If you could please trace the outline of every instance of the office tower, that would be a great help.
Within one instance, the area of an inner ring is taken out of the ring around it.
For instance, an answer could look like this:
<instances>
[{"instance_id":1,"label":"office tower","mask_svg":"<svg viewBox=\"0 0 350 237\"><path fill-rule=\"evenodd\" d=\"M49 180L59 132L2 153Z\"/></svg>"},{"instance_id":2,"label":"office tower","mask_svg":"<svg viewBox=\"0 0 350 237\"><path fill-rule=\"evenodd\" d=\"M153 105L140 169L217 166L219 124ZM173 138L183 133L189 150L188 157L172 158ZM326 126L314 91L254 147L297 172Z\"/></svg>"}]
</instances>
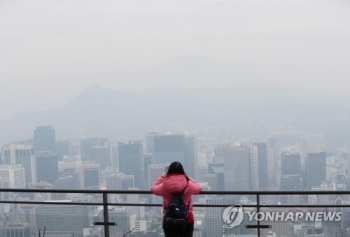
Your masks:
<instances>
[{"instance_id":1,"label":"office tower","mask_svg":"<svg viewBox=\"0 0 350 237\"><path fill-rule=\"evenodd\" d=\"M147 187L148 181L148 165L152 164L153 162L153 155L151 154L145 154L143 157L143 173L144 187Z\"/></svg>"},{"instance_id":2,"label":"office tower","mask_svg":"<svg viewBox=\"0 0 350 237\"><path fill-rule=\"evenodd\" d=\"M147 170L148 168L148 176L147 181L148 179L148 187L146 187L146 189L150 189L155 181L162 175L167 164L149 164ZM158 196L153 195L148 197L150 202L155 203L161 203L162 198Z\"/></svg>"},{"instance_id":3,"label":"office tower","mask_svg":"<svg viewBox=\"0 0 350 237\"><path fill-rule=\"evenodd\" d=\"M301 167L301 157L299 152L291 151L283 151L281 155L281 181L280 186L281 190L291 191L302 190L303 184L302 172Z\"/></svg>"},{"instance_id":4,"label":"office tower","mask_svg":"<svg viewBox=\"0 0 350 237\"><path fill-rule=\"evenodd\" d=\"M224 164L222 163L212 163L208 165L208 174L215 174L216 176L217 183L216 185L217 189L215 190L219 191L223 191L225 190L224 179Z\"/></svg>"},{"instance_id":5,"label":"office tower","mask_svg":"<svg viewBox=\"0 0 350 237\"><path fill-rule=\"evenodd\" d=\"M55 148L56 144L55 137L55 130L50 126L38 126L34 131L34 150L35 154L42 151L46 151L55 153Z\"/></svg>"},{"instance_id":6,"label":"office tower","mask_svg":"<svg viewBox=\"0 0 350 237\"><path fill-rule=\"evenodd\" d=\"M8 189L10 185L9 184L9 179L6 177L1 177L0 175L0 189ZM5 192L1 192L0 195L0 199L3 200L7 200L9 197L9 193ZM1 204L0 206L3 205L5 204Z\"/></svg>"},{"instance_id":7,"label":"office tower","mask_svg":"<svg viewBox=\"0 0 350 237\"><path fill-rule=\"evenodd\" d=\"M50 236L54 234L62 236L66 236L68 234L71 236L82 236L84 228L90 227L88 212L88 207L80 205L40 205L36 207L36 228L37 230L41 229L43 232L44 226L46 229L46 235Z\"/></svg>"},{"instance_id":8,"label":"office tower","mask_svg":"<svg viewBox=\"0 0 350 237\"><path fill-rule=\"evenodd\" d=\"M80 144L80 148L81 160L84 161L93 161L93 157L92 148L98 146L108 146L108 141L106 137L91 137L87 138L81 139Z\"/></svg>"},{"instance_id":9,"label":"office tower","mask_svg":"<svg viewBox=\"0 0 350 237\"><path fill-rule=\"evenodd\" d=\"M28 223L25 223L20 221L6 222L6 237L30 237L30 229L28 225Z\"/></svg>"},{"instance_id":10,"label":"office tower","mask_svg":"<svg viewBox=\"0 0 350 237\"><path fill-rule=\"evenodd\" d=\"M110 149L109 146L96 146L91 148L92 156L92 160L99 164L100 164L100 169L103 170L109 166L111 165Z\"/></svg>"},{"instance_id":11,"label":"office tower","mask_svg":"<svg viewBox=\"0 0 350 237\"><path fill-rule=\"evenodd\" d=\"M195 169L196 176L196 180L200 182L204 180L205 175L209 174L208 173L208 167L206 166L198 166L196 170Z\"/></svg>"},{"instance_id":12,"label":"office tower","mask_svg":"<svg viewBox=\"0 0 350 237\"><path fill-rule=\"evenodd\" d=\"M143 206L131 206L128 208L128 212L129 216L132 215L136 215L137 218L141 217L141 213L145 213L144 212L145 207ZM128 203L141 203L140 200L140 195L138 194L127 194L126 201ZM128 190L139 190L139 188L135 188L131 187L132 188L128 188Z\"/></svg>"},{"instance_id":13,"label":"office tower","mask_svg":"<svg viewBox=\"0 0 350 237\"><path fill-rule=\"evenodd\" d=\"M285 151L281 153L281 173L282 175L287 174L301 174L302 170L301 169L301 157L299 152L295 152Z\"/></svg>"},{"instance_id":14,"label":"office tower","mask_svg":"<svg viewBox=\"0 0 350 237\"><path fill-rule=\"evenodd\" d=\"M38 182L43 181L45 181L49 183L54 184L55 182L58 178L58 159L56 155L51 152L40 152L36 154L36 178Z\"/></svg>"},{"instance_id":15,"label":"office tower","mask_svg":"<svg viewBox=\"0 0 350 237\"><path fill-rule=\"evenodd\" d=\"M121 180L120 176L116 173L114 174L108 174L105 179L105 182L107 190L116 190L121 189L120 186L121 188L120 184Z\"/></svg>"},{"instance_id":16,"label":"office tower","mask_svg":"<svg viewBox=\"0 0 350 237\"><path fill-rule=\"evenodd\" d=\"M40 181L40 182L32 184L33 185L29 188L36 189L53 189L54 185L45 181ZM37 195L40 195L39 198L45 200L50 200L55 199L51 197L55 197L55 193L35 193L35 197ZM35 199L39 197L37 197L33 198Z\"/></svg>"},{"instance_id":17,"label":"office tower","mask_svg":"<svg viewBox=\"0 0 350 237\"><path fill-rule=\"evenodd\" d=\"M205 207L205 229L206 237L215 237L222 236L224 228L223 229L222 212L222 208L209 207ZM223 204L223 198L221 197L209 196L211 197L206 197L206 204L209 205L218 205Z\"/></svg>"},{"instance_id":18,"label":"office tower","mask_svg":"<svg viewBox=\"0 0 350 237\"><path fill-rule=\"evenodd\" d=\"M240 144L231 144L224 146L223 150L224 168L224 180L225 190L233 190L237 191L256 190L258 182L257 179L257 171L253 171L257 168L256 159L256 152L252 153L250 147Z\"/></svg>"},{"instance_id":19,"label":"office tower","mask_svg":"<svg viewBox=\"0 0 350 237\"><path fill-rule=\"evenodd\" d=\"M181 162L186 172L190 176L195 177L195 169L197 166L197 140L195 136L191 135L170 135L153 135L154 143L154 153L153 151L154 158L154 162L158 164L169 164L175 161Z\"/></svg>"},{"instance_id":20,"label":"office tower","mask_svg":"<svg viewBox=\"0 0 350 237\"><path fill-rule=\"evenodd\" d=\"M203 181L208 183L209 186L211 191L219 190L218 189L218 185L217 174L206 174L205 176L204 174Z\"/></svg>"},{"instance_id":21,"label":"office tower","mask_svg":"<svg viewBox=\"0 0 350 237\"><path fill-rule=\"evenodd\" d=\"M55 152L57 156L59 161L62 161L64 156L66 156L70 155L70 147L71 145L69 141L67 140L62 140L60 141L56 141L56 145Z\"/></svg>"},{"instance_id":22,"label":"office tower","mask_svg":"<svg viewBox=\"0 0 350 237\"><path fill-rule=\"evenodd\" d=\"M1 152L2 156L1 157L1 164L4 165L13 165L17 164L21 165L24 169L25 173L26 186L28 186L33 182L35 182L35 161L34 150L32 146L31 145L9 144L2 147Z\"/></svg>"},{"instance_id":23,"label":"office tower","mask_svg":"<svg viewBox=\"0 0 350 237\"><path fill-rule=\"evenodd\" d=\"M267 188L268 186L268 173L267 169L268 165L268 161L267 144L265 143L253 143L253 147L256 147L257 151L258 172L259 186L259 188Z\"/></svg>"},{"instance_id":24,"label":"office tower","mask_svg":"<svg viewBox=\"0 0 350 237\"><path fill-rule=\"evenodd\" d=\"M284 134L278 134L271 136L268 140L269 147L272 149L273 155L273 159L272 164L273 162L273 167L272 171L273 173L273 177L278 177L281 175L279 170L278 163L280 162L281 156L280 156L282 148L294 146L295 147L299 146L300 139L300 135L296 133L288 133ZM277 185L278 183L278 178L277 179L277 180L272 180L275 181Z\"/></svg>"},{"instance_id":25,"label":"office tower","mask_svg":"<svg viewBox=\"0 0 350 237\"><path fill-rule=\"evenodd\" d=\"M223 159L224 153L224 151L225 145L217 145L214 149L214 154L211 159L211 163L216 164L223 164L224 162L224 157Z\"/></svg>"},{"instance_id":26,"label":"office tower","mask_svg":"<svg viewBox=\"0 0 350 237\"><path fill-rule=\"evenodd\" d=\"M309 195L308 198L309 204L313 205L314 204L324 205L328 204L332 204L332 199L335 197L332 195ZM336 191L336 187L334 183L327 183L325 182L318 186L313 186L311 187L311 191Z\"/></svg>"},{"instance_id":27,"label":"office tower","mask_svg":"<svg viewBox=\"0 0 350 237\"><path fill-rule=\"evenodd\" d=\"M150 132L146 134L145 141L146 144L145 151L146 154L154 154L154 137L158 135L160 135L160 133L158 132Z\"/></svg>"},{"instance_id":28,"label":"office tower","mask_svg":"<svg viewBox=\"0 0 350 237\"><path fill-rule=\"evenodd\" d=\"M25 187L25 175L24 168L20 165L0 165L0 177L6 179L8 179L9 183L9 188L13 188L24 189Z\"/></svg>"},{"instance_id":29,"label":"office tower","mask_svg":"<svg viewBox=\"0 0 350 237\"><path fill-rule=\"evenodd\" d=\"M146 188L151 188L154 182L163 174L164 170L167 165L168 164L149 164L147 170L148 168L148 187Z\"/></svg>"},{"instance_id":30,"label":"office tower","mask_svg":"<svg viewBox=\"0 0 350 237\"><path fill-rule=\"evenodd\" d=\"M306 161L306 187L309 189L314 186L318 186L324 181L326 181L326 152L324 151L317 151L319 152L314 152L308 153Z\"/></svg>"},{"instance_id":31,"label":"office tower","mask_svg":"<svg viewBox=\"0 0 350 237\"><path fill-rule=\"evenodd\" d=\"M141 141L130 141L127 143L123 143L119 142L118 145L119 168L119 171L129 175L133 175L134 177L135 186L139 188L143 188L143 184L141 174L141 168L140 168L142 163L141 161L143 152L142 143Z\"/></svg>"},{"instance_id":32,"label":"office tower","mask_svg":"<svg viewBox=\"0 0 350 237\"><path fill-rule=\"evenodd\" d=\"M292 222L290 221L285 221L277 220L275 221L263 221L262 220L261 225L269 225L272 227L270 228L266 229L261 229L261 236L267 236L269 231L275 232L277 236L292 236L291 226ZM261 211L265 213L267 212L282 213L286 214L291 211L287 208L265 208Z\"/></svg>"},{"instance_id":33,"label":"office tower","mask_svg":"<svg viewBox=\"0 0 350 237\"><path fill-rule=\"evenodd\" d=\"M79 172L81 176L80 185L81 189L87 189L98 190L100 187L100 165L93 162L84 162L81 166L81 171Z\"/></svg>"},{"instance_id":34,"label":"office tower","mask_svg":"<svg viewBox=\"0 0 350 237\"><path fill-rule=\"evenodd\" d=\"M64 177L60 177L56 180L55 184L55 188L58 189L78 189L79 187L79 180L75 177L71 175L68 175ZM65 198L60 198L63 199Z\"/></svg>"},{"instance_id":35,"label":"office tower","mask_svg":"<svg viewBox=\"0 0 350 237\"><path fill-rule=\"evenodd\" d=\"M69 175L67 176L58 178L55 183L55 189L79 189L79 181L78 177L75 177L71 175ZM67 195L65 194L67 193L56 193L55 195L55 199L60 200L65 200Z\"/></svg>"},{"instance_id":36,"label":"office tower","mask_svg":"<svg viewBox=\"0 0 350 237\"><path fill-rule=\"evenodd\" d=\"M81 161L79 156L64 156L62 161L59 161L58 163L58 167L59 175L62 176L71 175L75 173L80 171L80 168L82 164L82 161Z\"/></svg>"},{"instance_id":37,"label":"office tower","mask_svg":"<svg viewBox=\"0 0 350 237\"><path fill-rule=\"evenodd\" d=\"M325 143L324 136L322 135L306 135L301 137L301 148L302 148L304 152L311 152L317 150L323 150L325 147Z\"/></svg>"},{"instance_id":38,"label":"office tower","mask_svg":"<svg viewBox=\"0 0 350 237\"><path fill-rule=\"evenodd\" d=\"M250 149L250 188L252 190L259 190L259 179L258 160L258 147L256 146L251 146Z\"/></svg>"},{"instance_id":39,"label":"office tower","mask_svg":"<svg viewBox=\"0 0 350 237\"><path fill-rule=\"evenodd\" d=\"M111 144L111 165L112 167L117 169L118 172L119 169L119 165L118 150L118 144Z\"/></svg>"},{"instance_id":40,"label":"office tower","mask_svg":"<svg viewBox=\"0 0 350 237\"><path fill-rule=\"evenodd\" d=\"M128 207L113 207L108 209L109 215L110 220L114 220L112 221L117 223L119 224L115 226L111 226L109 229L112 236L122 236L127 233L130 229L130 220L128 212Z\"/></svg>"},{"instance_id":41,"label":"office tower","mask_svg":"<svg viewBox=\"0 0 350 237\"><path fill-rule=\"evenodd\" d=\"M112 174L117 174L118 172L118 170L114 167L107 167L107 168L101 171L101 182L105 182L106 181L106 177Z\"/></svg>"},{"instance_id":42,"label":"office tower","mask_svg":"<svg viewBox=\"0 0 350 237\"><path fill-rule=\"evenodd\" d=\"M285 174L281 176L281 185L280 189L283 191L298 191L303 190L303 180L300 174Z\"/></svg>"},{"instance_id":43,"label":"office tower","mask_svg":"<svg viewBox=\"0 0 350 237\"><path fill-rule=\"evenodd\" d=\"M126 190L130 188L135 187L134 178L134 176L132 175L125 175L125 174L121 176L121 188L122 190Z\"/></svg>"}]
</instances>

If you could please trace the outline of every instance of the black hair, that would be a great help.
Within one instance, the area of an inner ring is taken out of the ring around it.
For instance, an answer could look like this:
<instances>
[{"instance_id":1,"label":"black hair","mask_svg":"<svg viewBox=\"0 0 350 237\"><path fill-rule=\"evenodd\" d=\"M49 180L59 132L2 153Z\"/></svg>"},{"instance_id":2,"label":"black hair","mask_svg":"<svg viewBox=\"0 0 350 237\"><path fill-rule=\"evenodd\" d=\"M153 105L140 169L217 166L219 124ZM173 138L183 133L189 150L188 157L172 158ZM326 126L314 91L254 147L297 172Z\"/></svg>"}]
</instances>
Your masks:
<instances>
[{"instance_id":1,"label":"black hair","mask_svg":"<svg viewBox=\"0 0 350 237\"><path fill-rule=\"evenodd\" d=\"M169 175L175 173L182 174L186 175L183 167L181 163L176 161L177 162L172 162L169 167L168 170L167 175Z\"/></svg>"}]
</instances>

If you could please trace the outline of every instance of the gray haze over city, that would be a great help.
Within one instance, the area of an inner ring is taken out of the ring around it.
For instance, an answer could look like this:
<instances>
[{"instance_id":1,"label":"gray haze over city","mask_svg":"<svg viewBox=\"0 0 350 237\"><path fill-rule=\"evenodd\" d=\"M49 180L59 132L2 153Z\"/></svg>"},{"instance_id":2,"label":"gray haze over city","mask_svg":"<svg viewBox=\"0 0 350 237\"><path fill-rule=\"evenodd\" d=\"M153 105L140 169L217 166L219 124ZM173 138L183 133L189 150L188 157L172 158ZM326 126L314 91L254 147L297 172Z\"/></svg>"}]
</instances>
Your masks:
<instances>
[{"instance_id":1,"label":"gray haze over city","mask_svg":"<svg viewBox=\"0 0 350 237\"><path fill-rule=\"evenodd\" d=\"M249 0L161 1L31 0L1 0L0 5L0 153L0 188L102 190L148 190L156 179L172 161L180 161L188 174L197 180L205 191L350 191L350 89L350 2L343 0L307 0L265 1ZM44 205L23 207L10 204L0 204L0 237L25 237L38 236L38 231L45 226L50 237L67 236L103 236L103 229L91 224L104 218L102 208ZM111 228L111 236L122 236L129 230L135 230L130 236L162 236L160 208L152 207L113 207L109 212L120 224ZM350 211L342 207L342 220L338 222L304 223L293 221L274 223L269 231L261 232L261 236L336 237L350 234ZM245 229L243 224L232 229L223 227L222 208L195 208L195 236L255 237L257 230ZM260 197L265 204L326 205L350 203L350 195L273 195ZM2 200L62 200L74 202L101 200L95 195L9 193L2 196ZM253 204L257 202L255 196L243 195L225 196L199 195L193 199L196 204ZM161 203L161 199L150 195L128 194L113 194L107 199L113 203ZM65 221L52 225L48 213L67 217ZM23 233L16 235L9 234L19 226ZM295 211L286 207L282 212ZM75 218L79 212L83 218Z\"/></svg>"}]
</instances>

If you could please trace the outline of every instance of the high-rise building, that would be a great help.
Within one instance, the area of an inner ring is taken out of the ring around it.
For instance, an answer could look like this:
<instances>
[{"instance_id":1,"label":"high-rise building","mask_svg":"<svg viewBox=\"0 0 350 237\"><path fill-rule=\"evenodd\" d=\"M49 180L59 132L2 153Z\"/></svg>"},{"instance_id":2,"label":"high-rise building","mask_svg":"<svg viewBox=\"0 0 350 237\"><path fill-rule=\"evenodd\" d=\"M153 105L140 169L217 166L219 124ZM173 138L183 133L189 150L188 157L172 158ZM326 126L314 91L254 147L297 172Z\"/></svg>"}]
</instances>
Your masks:
<instances>
[{"instance_id":1,"label":"high-rise building","mask_svg":"<svg viewBox=\"0 0 350 237\"><path fill-rule=\"evenodd\" d=\"M190 176L195 177L195 169L197 166L197 140L195 136L191 135L165 134L160 135L154 135L153 138L154 139L153 143L154 147L153 148L154 162L157 164L169 164L175 161L181 162L186 172Z\"/></svg>"},{"instance_id":2,"label":"high-rise building","mask_svg":"<svg viewBox=\"0 0 350 237\"><path fill-rule=\"evenodd\" d=\"M59 161L62 161L64 156L66 156L70 155L71 151L71 145L69 141L67 140L59 140L61 141L56 141L56 145L55 152L57 156Z\"/></svg>"},{"instance_id":3,"label":"high-rise building","mask_svg":"<svg viewBox=\"0 0 350 237\"><path fill-rule=\"evenodd\" d=\"M98 190L100 187L100 166L94 162L84 162L81 166L80 174L81 176L80 185L81 189L87 189Z\"/></svg>"},{"instance_id":4,"label":"high-rise building","mask_svg":"<svg viewBox=\"0 0 350 237\"><path fill-rule=\"evenodd\" d=\"M145 207L143 206L131 206L128 208L128 212L129 216L134 215L136 215L137 218L141 217L141 213L145 213L144 212ZM140 195L138 194L127 194L126 197L127 195L126 199L127 203L140 203ZM139 188L130 188L127 190L139 190Z\"/></svg>"},{"instance_id":5,"label":"high-rise building","mask_svg":"<svg viewBox=\"0 0 350 237\"><path fill-rule=\"evenodd\" d=\"M147 187L148 181L148 165L152 164L153 162L153 155L151 154L145 154L143 157L143 173L144 187Z\"/></svg>"},{"instance_id":6,"label":"high-rise building","mask_svg":"<svg viewBox=\"0 0 350 237\"><path fill-rule=\"evenodd\" d=\"M203 181L208 183L209 186L212 191L218 190L217 186L218 186L217 174L206 174L205 176L204 174Z\"/></svg>"},{"instance_id":7,"label":"high-rise building","mask_svg":"<svg viewBox=\"0 0 350 237\"><path fill-rule=\"evenodd\" d=\"M158 135L160 135L160 133L158 132L150 132L146 134L145 141L145 145L146 145L145 149L145 153L150 154L154 154L154 137Z\"/></svg>"},{"instance_id":8,"label":"high-rise building","mask_svg":"<svg viewBox=\"0 0 350 237\"><path fill-rule=\"evenodd\" d=\"M325 143L324 136L322 135L306 135L301 137L301 148L306 152L311 152L317 150L323 150L325 147Z\"/></svg>"},{"instance_id":9,"label":"high-rise building","mask_svg":"<svg viewBox=\"0 0 350 237\"><path fill-rule=\"evenodd\" d=\"M4 165L13 165L17 164L21 165L24 169L25 170L25 174L26 186L28 186L32 183L35 182L35 161L34 150L32 146L31 145L9 144L2 147L1 152L2 156L1 157L1 164Z\"/></svg>"},{"instance_id":10,"label":"high-rise building","mask_svg":"<svg viewBox=\"0 0 350 237\"><path fill-rule=\"evenodd\" d=\"M164 170L167 165L165 164L152 164L148 165L148 187L146 188L151 188L153 184L157 179L158 178L163 174Z\"/></svg>"},{"instance_id":11,"label":"high-rise building","mask_svg":"<svg viewBox=\"0 0 350 237\"><path fill-rule=\"evenodd\" d=\"M110 234L114 236L122 236L127 233L126 232L130 231L130 220L128 212L128 207L113 207L108 209L109 214L109 218L114 222L118 223L118 225L110 227Z\"/></svg>"},{"instance_id":12,"label":"high-rise building","mask_svg":"<svg viewBox=\"0 0 350 237\"><path fill-rule=\"evenodd\" d=\"M36 207L36 228L38 231L40 228L43 232L44 226L46 229L46 233L49 237L52 234L61 234L60 236L67 234L78 236L83 236L83 229L89 227L90 225L89 221L88 208L87 206L77 205L40 205Z\"/></svg>"},{"instance_id":13,"label":"high-rise building","mask_svg":"<svg viewBox=\"0 0 350 237\"><path fill-rule=\"evenodd\" d=\"M281 153L281 173L282 175L287 174L300 174L302 173L301 166L301 157L299 152L294 152L286 151Z\"/></svg>"},{"instance_id":14,"label":"high-rise building","mask_svg":"<svg viewBox=\"0 0 350 237\"><path fill-rule=\"evenodd\" d=\"M300 140L300 135L292 132L293 133L288 133L278 134L271 136L272 137L268 139L268 145L272 150L272 169L271 171L273 172L272 177L277 177L277 179L270 181L276 181L275 185L278 185L278 182L281 175L279 167L279 163L281 158L281 150L286 147L299 146Z\"/></svg>"},{"instance_id":15,"label":"high-rise building","mask_svg":"<svg viewBox=\"0 0 350 237\"><path fill-rule=\"evenodd\" d=\"M224 191L225 189L224 180L224 164L222 163L210 163L208 166L208 174L215 174L216 176L217 183L216 186L217 189L216 190L220 191Z\"/></svg>"},{"instance_id":16,"label":"high-rise building","mask_svg":"<svg viewBox=\"0 0 350 237\"><path fill-rule=\"evenodd\" d=\"M143 153L142 142L140 141L130 141L127 143L123 143L119 142L118 145L119 168L119 171L129 175L133 175L134 177L135 186L139 188L143 188L143 184L141 174L141 167L142 161L141 163Z\"/></svg>"},{"instance_id":17,"label":"high-rise building","mask_svg":"<svg viewBox=\"0 0 350 237\"><path fill-rule=\"evenodd\" d=\"M40 182L32 184L33 185L29 188L36 189L53 189L54 185L49 183L45 181L40 181ZM55 199L56 194L54 193L43 193L41 194L35 193L34 196L36 195L40 195L40 199L41 198L44 200L50 200Z\"/></svg>"},{"instance_id":18,"label":"high-rise building","mask_svg":"<svg viewBox=\"0 0 350 237\"><path fill-rule=\"evenodd\" d=\"M224 178L225 190L233 190L240 191L253 190L257 190L258 181L257 166L257 159L256 152L251 152L251 148L242 144L228 144L223 147L224 171Z\"/></svg>"},{"instance_id":19,"label":"high-rise building","mask_svg":"<svg viewBox=\"0 0 350 237\"><path fill-rule=\"evenodd\" d=\"M82 161L80 160L80 156L64 156L63 159L63 161L59 161L58 164L58 169L60 176L72 175L73 174L77 172L79 172L79 170L82 164Z\"/></svg>"},{"instance_id":20,"label":"high-rise building","mask_svg":"<svg viewBox=\"0 0 350 237\"><path fill-rule=\"evenodd\" d=\"M148 183L148 187L145 188L150 189L155 181L162 175L167 164L151 164L149 165L148 166L148 179L147 177ZM152 203L160 203L162 198L158 196L153 195L149 197L150 201L152 201Z\"/></svg>"},{"instance_id":21,"label":"high-rise building","mask_svg":"<svg viewBox=\"0 0 350 237\"><path fill-rule=\"evenodd\" d=\"M261 236L267 236L267 235L269 231L275 232L277 236L290 236L292 235L290 225L291 227L292 222L288 221L284 221L278 220L280 221L275 220L277 221L263 221L262 220L261 225L268 225L272 227L268 229L261 229ZM291 211L287 208L267 208L269 209L264 209L261 211L266 212L285 213L287 213Z\"/></svg>"},{"instance_id":22,"label":"high-rise building","mask_svg":"<svg viewBox=\"0 0 350 237\"><path fill-rule=\"evenodd\" d=\"M302 190L303 186L303 180L300 174L283 174L281 177L281 185L280 189L284 191L298 191Z\"/></svg>"},{"instance_id":23,"label":"high-rise building","mask_svg":"<svg viewBox=\"0 0 350 237\"><path fill-rule=\"evenodd\" d=\"M19 221L15 221L11 222L7 222L6 225L6 237L30 237L30 229L28 225L28 223L26 223Z\"/></svg>"},{"instance_id":24,"label":"high-rise building","mask_svg":"<svg viewBox=\"0 0 350 237\"><path fill-rule=\"evenodd\" d=\"M100 164L100 169L103 170L109 166L111 165L110 148L109 146L95 146L91 148L92 156L92 160L99 164Z\"/></svg>"},{"instance_id":25,"label":"high-rise building","mask_svg":"<svg viewBox=\"0 0 350 237\"><path fill-rule=\"evenodd\" d=\"M268 170L267 172L268 164L268 159L267 144L263 142L259 143L253 143L253 147L255 146L257 149L257 153L258 171L259 187L262 188L267 188L268 186Z\"/></svg>"},{"instance_id":26,"label":"high-rise building","mask_svg":"<svg viewBox=\"0 0 350 237\"><path fill-rule=\"evenodd\" d=\"M25 175L24 168L20 165L0 165L0 177L6 179L8 179L9 183L9 188L25 189Z\"/></svg>"},{"instance_id":27,"label":"high-rise building","mask_svg":"<svg viewBox=\"0 0 350 237\"><path fill-rule=\"evenodd\" d=\"M319 186L324 181L326 181L326 174L327 176L326 169L326 152L324 151L320 151L316 152L308 153L306 161L306 186L309 190L312 186Z\"/></svg>"},{"instance_id":28,"label":"high-rise building","mask_svg":"<svg viewBox=\"0 0 350 237\"><path fill-rule=\"evenodd\" d=\"M38 126L34 131L34 150L35 154L42 151L46 151L55 153L56 142L55 137L55 130L50 126Z\"/></svg>"},{"instance_id":29,"label":"high-rise building","mask_svg":"<svg viewBox=\"0 0 350 237\"><path fill-rule=\"evenodd\" d=\"M289 151L283 151L281 155L281 177L280 188L281 190L292 191L302 190L303 188L303 181L301 165L301 157L299 152Z\"/></svg>"},{"instance_id":30,"label":"high-rise building","mask_svg":"<svg viewBox=\"0 0 350 237\"><path fill-rule=\"evenodd\" d=\"M224 230L223 226L222 217L222 208L206 207L205 210L205 229L206 237L215 237L222 236ZM220 197L211 196L206 198L206 204L209 205L218 205L223 204L223 199L224 198Z\"/></svg>"},{"instance_id":31,"label":"high-rise building","mask_svg":"<svg viewBox=\"0 0 350 237\"><path fill-rule=\"evenodd\" d=\"M111 165L112 167L117 169L117 171L119 170L119 166L118 149L118 144L113 143L109 146L111 146Z\"/></svg>"},{"instance_id":32,"label":"high-rise building","mask_svg":"<svg viewBox=\"0 0 350 237\"><path fill-rule=\"evenodd\" d=\"M79 181L77 176L70 175L66 175L68 176L58 178L55 183L55 189L79 189ZM55 195L55 199L61 200L65 200L67 195L65 194L67 193L56 193Z\"/></svg>"},{"instance_id":33,"label":"high-rise building","mask_svg":"<svg viewBox=\"0 0 350 237\"><path fill-rule=\"evenodd\" d=\"M121 186L121 176L120 178L119 174L115 173L113 174L108 174L106 177L106 182L105 180L107 190L117 190L122 188L120 188Z\"/></svg>"},{"instance_id":34,"label":"high-rise building","mask_svg":"<svg viewBox=\"0 0 350 237\"><path fill-rule=\"evenodd\" d=\"M58 178L59 177L58 172L58 159L56 155L51 152L40 152L36 154L36 178L38 182L43 181L45 181L51 184L55 184L55 182Z\"/></svg>"},{"instance_id":35,"label":"high-rise building","mask_svg":"<svg viewBox=\"0 0 350 237\"><path fill-rule=\"evenodd\" d=\"M91 137L87 138L81 139L80 144L80 148L81 160L84 161L93 161L93 155L92 148L98 146L107 146L108 144L108 139L105 137Z\"/></svg>"}]
</instances>

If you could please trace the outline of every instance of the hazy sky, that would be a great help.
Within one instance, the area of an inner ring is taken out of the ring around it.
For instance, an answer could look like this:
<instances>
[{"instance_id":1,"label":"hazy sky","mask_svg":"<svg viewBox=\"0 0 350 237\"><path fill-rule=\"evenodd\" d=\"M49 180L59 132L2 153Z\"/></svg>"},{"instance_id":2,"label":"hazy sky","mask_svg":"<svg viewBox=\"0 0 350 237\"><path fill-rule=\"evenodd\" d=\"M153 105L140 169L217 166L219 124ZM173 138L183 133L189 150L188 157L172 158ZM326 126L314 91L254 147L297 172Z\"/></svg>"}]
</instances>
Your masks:
<instances>
[{"instance_id":1,"label":"hazy sky","mask_svg":"<svg viewBox=\"0 0 350 237\"><path fill-rule=\"evenodd\" d=\"M15 78L40 77L81 74L125 70L143 70L155 67L172 58L192 54L199 55L221 61L230 61L261 62L278 67L289 66L310 73L319 72L331 75L319 81L302 78L295 79L300 85L304 82L310 86L314 83L332 84L337 83L341 90L350 83L350 1L344 0L190 0L165 1L161 0L133 0L127 1L101 0L0 0L0 59L1 81ZM283 80L283 74L278 76ZM332 78L333 72L336 77Z\"/></svg>"}]
</instances>

